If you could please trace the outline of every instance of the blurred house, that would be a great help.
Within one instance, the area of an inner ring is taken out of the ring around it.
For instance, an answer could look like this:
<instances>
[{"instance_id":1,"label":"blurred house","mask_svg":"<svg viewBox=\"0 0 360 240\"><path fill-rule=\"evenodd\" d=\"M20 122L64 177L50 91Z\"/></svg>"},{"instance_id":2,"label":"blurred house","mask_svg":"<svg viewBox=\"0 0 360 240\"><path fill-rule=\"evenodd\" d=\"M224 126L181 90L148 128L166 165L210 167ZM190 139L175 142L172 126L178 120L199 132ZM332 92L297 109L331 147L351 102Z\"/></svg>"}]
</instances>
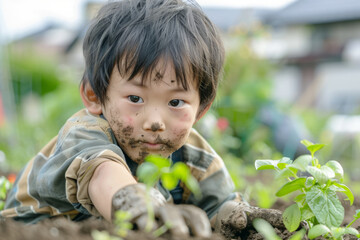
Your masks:
<instances>
[{"instance_id":1,"label":"blurred house","mask_svg":"<svg viewBox=\"0 0 360 240\"><path fill-rule=\"evenodd\" d=\"M55 24L50 22L45 26L27 35L25 35L12 41L10 44L12 50L16 53L20 54L24 52L32 52L37 55L49 58L53 58L59 60L63 57L63 53L67 46L73 38L76 33L75 31L67 28L59 24Z\"/></svg>"},{"instance_id":2,"label":"blurred house","mask_svg":"<svg viewBox=\"0 0 360 240\"><path fill-rule=\"evenodd\" d=\"M271 36L267 39L262 39L254 43L255 50L264 57L277 61L281 66L274 78L275 84L274 97L279 100L297 104L303 107L314 107L319 110L346 114L350 114L359 111L360 97L360 1L354 0L298 0L268 17L265 22L270 28Z\"/></svg>"}]
</instances>

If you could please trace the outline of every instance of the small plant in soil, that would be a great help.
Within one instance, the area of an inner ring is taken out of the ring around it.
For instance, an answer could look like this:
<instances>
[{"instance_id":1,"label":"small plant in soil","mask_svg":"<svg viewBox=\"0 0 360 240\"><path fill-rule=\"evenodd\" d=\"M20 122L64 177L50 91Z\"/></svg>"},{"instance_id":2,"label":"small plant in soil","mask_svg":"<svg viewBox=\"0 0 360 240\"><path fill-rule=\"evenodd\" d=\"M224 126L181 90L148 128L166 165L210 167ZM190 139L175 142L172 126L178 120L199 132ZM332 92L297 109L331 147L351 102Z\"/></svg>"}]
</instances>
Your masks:
<instances>
[{"instance_id":1,"label":"small plant in soil","mask_svg":"<svg viewBox=\"0 0 360 240\"><path fill-rule=\"evenodd\" d=\"M344 219L344 209L338 197L337 193L343 193L352 206L354 197L350 189L343 183L344 173L342 166L338 161L332 160L325 163L325 165L320 165L319 161L314 154L325 146L322 144L314 144L306 140L300 142L305 145L311 154L303 155L294 160L285 157L279 160L255 160L255 166L257 170L273 169L277 171L277 177L281 179L286 179L287 181L276 193L276 197L282 197L289 194L294 194L294 204L285 209L283 216L283 221L288 231L292 232L298 229L302 221L306 222L309 228L308 237L311 239L322 236L328 239L341 240L346 233L360 237L359 233L356 229L351 227L351 224L360 217L359 209L356 213L352 222L345 227L340 227Z\"/></svg>"},{"instance_id":2,"label":"small plant in soil","mask_svg":"<svg viewBox=\"0 0 360 240\"><path fill-rule=\"evenodd\" d=\"M150 155L145 158L145 162L140 165L137 170L137 174L139 181L144 183L147 187L149 194L150 188L154 187L156 183L160 180L164 188L168 190L173 190L178 184L181 180L193 193L196 197L200 197L201 193L197 180L192 176L189 169L185 163L181 162L177 162L173 165L171 160L157 155ZM146 228L149 232L151 230L155 219L153 210L150 201L147 201L148 219L148 224ZM165 225L156 230L154 233L155 236L159 236L165 232L170 228L169 224L165 223Z\"/></svg>"},{"instance_id":3,"label":"small plant in soil","mask_svg":"<svg viewBox=\"0 0 360 240\"><path fill-rule=\"evenodd\" d=\"M157 155L150 155L145 158L145 162L140 165L137 170L137 176L140 182L143 182L147 187L147 197L150 198L149 193L151 188L160 180L164 188L168 190L174 189L181 180L193 193L196 197L200 197L201 195L200 189L197 181L191 174L189 169L186 164L179 162L172 164L171 160ZM92 237L96 240L120 240L126 237L128 231L132 229L132 224L128 221L131 217L128 212L118 211L115 214L114 226L115 224L115 231L118 236L111 236L108 232L102 231L92 231ZM154 212L150 200L147 201L148 220L145 231L150 233L155 220ZM157 229L152 233L154 237L158 237L167 231L171 226L167 223Z\"/></svg>"},{"instance_id":4,"label":"small plant in soil","mask_svg":"<svg viewBox=\"0 0 360 240\"><path fill-rule=\"evenodd\" d=\"M5 204L5 200L7 195L8 190L11 188L11 184L8 179L4 176L0 176L0 210L3 210Z\"/></svg>"}]
</instances>

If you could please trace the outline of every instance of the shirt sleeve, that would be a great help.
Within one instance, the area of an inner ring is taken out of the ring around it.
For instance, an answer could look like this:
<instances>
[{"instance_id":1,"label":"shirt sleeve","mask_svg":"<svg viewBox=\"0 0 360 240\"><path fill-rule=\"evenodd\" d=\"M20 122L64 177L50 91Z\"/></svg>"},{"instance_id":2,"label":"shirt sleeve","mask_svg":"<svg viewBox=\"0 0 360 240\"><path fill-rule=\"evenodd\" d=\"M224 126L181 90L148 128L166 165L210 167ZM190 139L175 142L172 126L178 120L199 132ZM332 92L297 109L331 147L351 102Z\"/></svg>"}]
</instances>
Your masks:
<instances>
[{"instance_id":1,"label":"shirt sleeve","mask_svg":"<svg viewBox=\"0 0 360 240\"><path fill-rule=\"evenodd\" d=\"M221 205L225 202L229 200L239 199L239 195L235 191L235 186L221 157L216 153L202 136L194 130L193 130L189 137L189 138L183 149L183 157L185 162L190 168L192 175L198 180L202 195L202 198L198 199L184 186L184 197L186 203L193 204L203 209L207 214L209 218L214 217Z\"/></svg>"},{"instance_id":2,"label":"shirt sleeve","mask_svg":"<svg viewBox=\"0 0 360 240\"><path fill-rule=\"evenodd\" d=\"M124 155L120 148L117 146L108 124L105 120L98 117L90 116L88 120L86 115L79 118L73 118L67 123L59 134L58 141L54 152L41 169L38 175L36 184L40 198L51 206L54 206L62 212L71 208L76 210L86 215L93 215L98 216L100 215L93 205L88 194L88 184L97 166L106 161L114 161L125 166L130 171L127 166Z\"/></svg>"}]
</instances>

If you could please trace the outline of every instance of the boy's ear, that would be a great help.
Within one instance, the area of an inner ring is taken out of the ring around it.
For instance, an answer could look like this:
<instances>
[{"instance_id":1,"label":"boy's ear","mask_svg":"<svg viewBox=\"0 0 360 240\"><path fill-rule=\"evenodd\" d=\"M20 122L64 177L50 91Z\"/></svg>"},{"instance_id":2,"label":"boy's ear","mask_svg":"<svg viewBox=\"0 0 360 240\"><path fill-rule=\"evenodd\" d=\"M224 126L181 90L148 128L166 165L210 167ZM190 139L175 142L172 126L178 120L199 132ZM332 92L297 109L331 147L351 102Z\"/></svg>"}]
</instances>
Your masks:
<instances>
[{"instance_id":1,"label":"boy's ear","mask_svg":"<svg viewBox=\"0 0 360 240\"><path fill-rule=\"evenodd\" d=\"M209 104L202 109L200 111L198 114L197 119L196 117L195 123L199 121L206 113L210 108L212 104L212 102L209 103Z\"/></svg>"},{"instance_id":2,"label":"boy's ear","mask_svg":"<svg viewBox=\"0 0 360 240\"><path fill-rule=\"evenodd\" d=\"M102 106L99 100L94 92L91 87L89 83L85 83L83 86L84 83L81 83L80 90L80 94L84 105L90 113L96 115L100 115L102 112Z\"/></svg>"}]
</instances>

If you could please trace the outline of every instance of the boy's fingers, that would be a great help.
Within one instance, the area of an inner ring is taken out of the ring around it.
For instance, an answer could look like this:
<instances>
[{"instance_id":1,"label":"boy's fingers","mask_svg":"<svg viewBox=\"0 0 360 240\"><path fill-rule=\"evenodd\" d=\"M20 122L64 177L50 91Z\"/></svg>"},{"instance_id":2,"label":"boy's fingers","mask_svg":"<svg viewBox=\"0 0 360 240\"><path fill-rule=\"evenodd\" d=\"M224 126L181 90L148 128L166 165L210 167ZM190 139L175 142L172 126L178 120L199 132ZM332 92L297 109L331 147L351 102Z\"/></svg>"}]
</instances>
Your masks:
<instances>
[{"instance_id":1,"label":"boy's fingers","mask_svg":"<svg viewBox=\"0 0 360 240\"><path fill-rule=\"evenodd\" d=\"M208 218L205 212L201 209L197 207L190 205L177 205L184 219L194 235L199 237L203 237L207 238L211 236L212 232L211 230L211 226Z\"/></svg>"},{"instance_id":2,"label":"boy's fingers","mask_svg":"<svg viewBox=\"0 0 360 240\"><path fill-rule=\"evenodd\" d=\"M238 205L233 211L231 216L229 219L229 223L232 227L236 229L241 230L245 228L246 228L248 220L247 221L247 216L244 210L241 206L242 205Z\"/></svg>"},{"instance_id":3,"label":"boy's fingers","mask_svg":"<svg viewBox=\"0 0 360 240\"><path fill-rule=\"evenodd\" d=\"M246 228L247 224L247 217L245 211L247 208L247 204L234 201L230 200L230 201L225 202L221 207L218 212L217 219L216 217L215 230L217 232L221 232L223 229L227 229L229 227L232 229L242 230L242 229Z\"/></svg>"},{"instance_id":4,"label":"boy's fingers","mask_svg":"<svg viewBox=\"0 0 360 240\"><path fill-rule=\"evenodd\" d=\"M138 229L143 231L147 228L148 220L149 222L148 215L148 214L143 214L136 218L134 222L137 225ZM155 230L159 227L156 221L154 219L151 224L151 231Z\"/></svg>"},{"instance_id":5,"label":"boy's fingers","mask_svg":"<svg viewBox=\"0 0 360 240\"><path fill-rule=\"evenodd\" d=\"M177 236L189 236L189 230L186 224L182 215L176 205L167 204L163 206L156 209L156 213L164 223L165 224L170 225L170 231L172 235Z\"/></svg>"}]
</instances>

